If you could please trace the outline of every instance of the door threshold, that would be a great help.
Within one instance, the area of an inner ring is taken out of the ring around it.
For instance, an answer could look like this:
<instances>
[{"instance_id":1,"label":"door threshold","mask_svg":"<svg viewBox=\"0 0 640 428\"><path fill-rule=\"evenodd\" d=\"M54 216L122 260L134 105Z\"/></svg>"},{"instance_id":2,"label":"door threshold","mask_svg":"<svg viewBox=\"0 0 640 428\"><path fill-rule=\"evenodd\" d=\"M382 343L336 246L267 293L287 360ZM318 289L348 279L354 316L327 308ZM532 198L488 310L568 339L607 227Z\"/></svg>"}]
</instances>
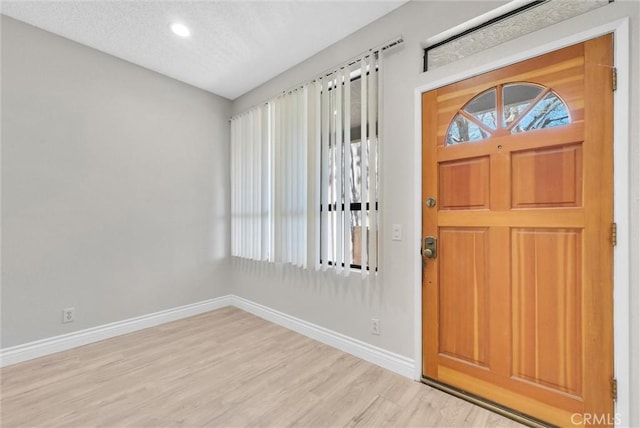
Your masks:
<instances>
[{"instance_id":1,"label":"door threshold","mask_svg":"<svg viewBox=\"0 0 640 428\"><path fill-rule=\"evenodd\" d=\"M470 393L463 390L423 376L421 376L421 382L429 386L464 400L522 424L534 428L552 428L556 426L537 419L478 396Z\"/></svg>"}]
</instances>

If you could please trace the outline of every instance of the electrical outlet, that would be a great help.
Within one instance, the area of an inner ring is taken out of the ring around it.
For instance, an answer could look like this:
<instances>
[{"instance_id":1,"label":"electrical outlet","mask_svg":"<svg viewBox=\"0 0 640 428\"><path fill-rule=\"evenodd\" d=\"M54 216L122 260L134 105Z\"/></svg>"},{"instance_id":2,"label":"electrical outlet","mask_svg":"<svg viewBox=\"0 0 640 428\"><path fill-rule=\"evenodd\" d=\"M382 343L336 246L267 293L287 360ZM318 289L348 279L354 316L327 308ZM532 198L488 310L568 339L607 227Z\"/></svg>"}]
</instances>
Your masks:
<instances>
[{"instance_id":1,"label":"electrical outlet","mask_svg":"<svg viewBox=\"0 0 640 428\"><path fill-rule=\"evenodd\" d=\"M75 319L75 308L67 308L62 310L63 314L63 318L62 321L64 323L69 323L74 321Z\"/></svg>"},{"instance_id":2,"label":"electrical outlet","mask_svg":"<svg viewBox=\"0 0 640 428\"><path fill-rule=\"evenodd\" d=\"M371 320L371 333L375 335L379 335L380 333L380 323L379 319L373 318Z\"/></svg>"}]
</instances>

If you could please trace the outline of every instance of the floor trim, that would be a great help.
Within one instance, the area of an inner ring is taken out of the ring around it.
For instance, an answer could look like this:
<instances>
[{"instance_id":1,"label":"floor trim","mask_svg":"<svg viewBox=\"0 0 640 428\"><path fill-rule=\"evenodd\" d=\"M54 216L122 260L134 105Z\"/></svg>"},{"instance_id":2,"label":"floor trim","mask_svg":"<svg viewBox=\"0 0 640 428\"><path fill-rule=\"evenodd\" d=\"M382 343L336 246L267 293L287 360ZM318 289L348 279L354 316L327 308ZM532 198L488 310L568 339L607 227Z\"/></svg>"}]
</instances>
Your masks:
<instances>
[{"instance_id":1,"label":"floor trim","mask_svg":"<svg viewBox=\"0 0 640 428\"><path fill-rule=\"evenodd\" d=\"M231 305L233 296L223 296L221 297L207 300L120 321L31 342L11 347L0 349L0 368L81 346L141 330L147 328L200 314Z\"/></svg>"},{"instance_id":2,"label":"floor trim","mask_svg":"<svg viewBox=\"0 0 640 428\"><path fill-rule=\"evenodd\" d=\"M414 360L289 315L235 295L228 295L221 297L108 324L11 347L0 350L0 367L4 367L125 334L229 306L233 306L303 335L372 363L408 378L413 378L415 364Z\"/></svg>"},{"instance_id":3,"label":"floor trim","mask_svg":"<svg viewBox=\"0 0 640 428\"><path fill-rule=\"evenodd\" d=\"M325 344L343 351L408 378L413 379L415 361L411 359L353 338L267 307L237 296L233 296L234 304L238 308L318 341Z\"/></svg>"}]
</instances>

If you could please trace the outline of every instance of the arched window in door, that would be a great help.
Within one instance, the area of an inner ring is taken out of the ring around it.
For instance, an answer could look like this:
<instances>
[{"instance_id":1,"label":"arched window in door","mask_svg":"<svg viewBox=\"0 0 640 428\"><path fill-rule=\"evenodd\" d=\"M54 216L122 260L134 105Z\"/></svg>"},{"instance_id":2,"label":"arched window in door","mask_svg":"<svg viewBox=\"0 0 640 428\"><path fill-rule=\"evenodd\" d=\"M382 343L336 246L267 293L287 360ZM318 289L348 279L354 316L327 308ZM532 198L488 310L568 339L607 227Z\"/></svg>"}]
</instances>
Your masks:
<instances>
[{"instance_id":1,"label":"arched window in door","mask_svg":"<svg viewBox=\"0 0 640 428\"><path fill-rule=\"evenodd\" d=\"M549 88L536 84L521 82L498 85L479 94L471 100L455 115L448 128L445 142L446 146L469 142L480 141L496 135L512 134L565 125L571 123L571 119L568 107L558 94Z\"/></svg>"}]
</instances>

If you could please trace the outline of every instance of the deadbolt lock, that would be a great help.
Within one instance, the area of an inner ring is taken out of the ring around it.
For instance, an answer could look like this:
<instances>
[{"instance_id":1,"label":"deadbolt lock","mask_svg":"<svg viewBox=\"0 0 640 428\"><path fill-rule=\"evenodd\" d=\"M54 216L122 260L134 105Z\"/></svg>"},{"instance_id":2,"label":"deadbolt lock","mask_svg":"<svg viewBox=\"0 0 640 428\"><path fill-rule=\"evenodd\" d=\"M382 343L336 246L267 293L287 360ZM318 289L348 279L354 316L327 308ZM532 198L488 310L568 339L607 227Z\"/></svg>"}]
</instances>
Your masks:
<instances>
[{"instance_id":1,"label":"deadbolt lock","mask_svg":"<svg viewBox=\"0 0 640 428\"><path fill-rule=\"evenodd\" d=\"M433 236L428 236L423 239L422 254L423 258L428 259L435 259L437 256L437 238Z\"/></svg>"}]
</instances>

